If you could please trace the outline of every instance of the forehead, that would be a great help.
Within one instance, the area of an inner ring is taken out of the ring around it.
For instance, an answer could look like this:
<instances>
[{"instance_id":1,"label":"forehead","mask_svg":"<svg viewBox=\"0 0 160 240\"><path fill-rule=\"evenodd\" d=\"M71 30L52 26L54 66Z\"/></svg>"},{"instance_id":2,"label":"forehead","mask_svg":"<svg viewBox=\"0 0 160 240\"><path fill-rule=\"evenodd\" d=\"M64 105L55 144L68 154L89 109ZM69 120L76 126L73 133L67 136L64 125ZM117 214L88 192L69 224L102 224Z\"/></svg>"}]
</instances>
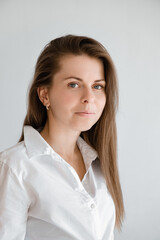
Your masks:
<instances>
[{"instance_id":1,"label":"forehead","mask_svg":"<svg viewBox=\"0 0 160 240\"><path fill-rule=\"evenodd\" d=\"M101 60L95 57L92 57L85 54L79 55L78 55L69 54L62 57L59 62L60 68L59 73L62 72L67 74L68 72L71 73L78 72L82 74L83 73L89 73L93 75L96 74L96 75L98 74L102 75L104 72L104 68L103 64Z\"/></svg>"}]
</instances>

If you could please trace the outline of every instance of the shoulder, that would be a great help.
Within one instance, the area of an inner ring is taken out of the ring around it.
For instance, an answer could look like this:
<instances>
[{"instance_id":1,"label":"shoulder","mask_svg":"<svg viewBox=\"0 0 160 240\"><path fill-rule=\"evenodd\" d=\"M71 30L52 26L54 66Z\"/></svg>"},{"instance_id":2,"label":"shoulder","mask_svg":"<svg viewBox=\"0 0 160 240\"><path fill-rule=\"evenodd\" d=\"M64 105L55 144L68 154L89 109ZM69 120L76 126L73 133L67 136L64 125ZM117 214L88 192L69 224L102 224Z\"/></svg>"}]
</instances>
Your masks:
<instances>
[{"instance_id":1,"label":"shoulder","mask_svg":"<svg viewBox=\"0 0 160 240\"><path fill-rule=\"evenodd\" d=\"M17 156L22 155L26 152L25 151L24 141L23 141L21 142L20 142L11 147L6 149L1 152L0 153L0 161L3 161L4 162L11 157L14 158L19 157Z\"/></svg>"},{"instance_id":2,"label":"shoulder","mask_svg":"<svg viewBox=\"0 0 160 240\"><path fill-rule=\"evenodd\" d=\"M26 149L24 143L24 141L23 141L21 142L20 142L9 148L4 150L5 151L0 152L0 163L3 164L7 165L9 168L16 169L17 166L19 165L20 168L20 162L25 159L26 159L27 155L26 154Z\"/></svg>"},{"instance_id":3,"label":"shoulder","mask_svg":"<svg viewBox=\"0 0 160 240\"><path fill-rule=\"evenodd\" d=\"M30 201L31 203L29 189L26 184L26 178L27 174L26 174L28 169L26 163L27 157L25 153L26 152L24 142L20 142L9 148L1 152L0 153L0 185L2 196L5 200L0 203L1 205L4 204L4 213L6 210L6 205L7 207L7 211L9 211L9 215L6 216L11 216L10 214L10 210L11 208L11 212L17 208L17 212L22 210L23 211L27 211L25 210L29 207Z\"/></svg>"}]
</instances>

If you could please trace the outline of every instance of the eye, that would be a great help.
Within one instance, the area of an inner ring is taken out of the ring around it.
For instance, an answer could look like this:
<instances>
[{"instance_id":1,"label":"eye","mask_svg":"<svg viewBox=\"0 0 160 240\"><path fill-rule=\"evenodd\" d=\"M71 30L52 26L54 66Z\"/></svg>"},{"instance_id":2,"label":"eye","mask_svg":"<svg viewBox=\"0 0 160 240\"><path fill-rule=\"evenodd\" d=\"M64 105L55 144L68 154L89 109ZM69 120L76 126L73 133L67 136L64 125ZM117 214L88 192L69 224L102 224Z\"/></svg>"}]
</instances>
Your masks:
<instances>
[{"instance_id":1,"label":"eye","mask_svg":"<svg viewBox=\"0 0 160 240\"><path fill-rule=\"evenodd\" d=\"M78 88L76 87L75 86L75 85L79 86L78 85L77 83L70 83L67 85L72 87L70 88Z\"/></svg>"},{"instance_id":2,"label":"eye","mask_svg":"<svg viewBox=\"0 0 160 240\"><path fill-rule=\"evenodd\" d=\"M96 87L96 89L100 90L104 88L104 86L102 85L96 85L93 87Z\"/></svg>"}]
</instances>

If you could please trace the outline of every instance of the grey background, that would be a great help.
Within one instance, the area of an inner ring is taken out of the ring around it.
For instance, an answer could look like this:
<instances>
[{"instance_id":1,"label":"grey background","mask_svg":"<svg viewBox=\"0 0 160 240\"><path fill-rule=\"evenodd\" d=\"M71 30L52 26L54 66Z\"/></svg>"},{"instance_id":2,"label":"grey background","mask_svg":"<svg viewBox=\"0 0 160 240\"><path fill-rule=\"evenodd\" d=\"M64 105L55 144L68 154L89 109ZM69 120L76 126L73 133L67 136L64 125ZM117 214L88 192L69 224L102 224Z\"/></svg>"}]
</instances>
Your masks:
<instances>
[{"instance_id":1,"label":"grey background","mask_svg":"<svg viewBox=\"0 0 160 240\"><path fill-rule=\"evenodd\" d=\"M156 0L136 0L132 1L128 0L94 0L63 0L0 0L0 104L0 151L11 146L17 142L20 135L23 121L26 111L26 95L28 86L32 78L36 61L39 54L43 47L53 38L66 34L70 34L86 35L96 39L106 46L115 63L118 75L119 82L120 104L117 116L118 138L118 162L126 212L126 216L121 233L115 232L115 240L160 240L160 209L159 205L160 201L160 162L160 80L160 1Z\"/></svg>"}]
</instances>

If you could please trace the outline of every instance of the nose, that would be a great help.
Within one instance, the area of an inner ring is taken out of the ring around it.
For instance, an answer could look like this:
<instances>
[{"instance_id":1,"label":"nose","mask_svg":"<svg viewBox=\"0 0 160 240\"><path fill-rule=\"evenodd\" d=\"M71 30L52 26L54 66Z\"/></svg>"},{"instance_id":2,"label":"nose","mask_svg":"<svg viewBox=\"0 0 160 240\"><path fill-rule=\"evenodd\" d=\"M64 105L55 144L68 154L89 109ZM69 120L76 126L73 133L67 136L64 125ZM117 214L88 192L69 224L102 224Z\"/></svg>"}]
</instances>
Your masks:
<instances>
[{"instance_id":1,"label":"nose","mask_svg":"<svg viewBox=\"0 0 160 240\"><path fill-rule=\"evenodd\" d=\"M95 97L92 89L85 88L84 90L83 88L83 92L81 100L83 102L93 103L94 101L94 99Z\"/></svg>"}]
</instances>

